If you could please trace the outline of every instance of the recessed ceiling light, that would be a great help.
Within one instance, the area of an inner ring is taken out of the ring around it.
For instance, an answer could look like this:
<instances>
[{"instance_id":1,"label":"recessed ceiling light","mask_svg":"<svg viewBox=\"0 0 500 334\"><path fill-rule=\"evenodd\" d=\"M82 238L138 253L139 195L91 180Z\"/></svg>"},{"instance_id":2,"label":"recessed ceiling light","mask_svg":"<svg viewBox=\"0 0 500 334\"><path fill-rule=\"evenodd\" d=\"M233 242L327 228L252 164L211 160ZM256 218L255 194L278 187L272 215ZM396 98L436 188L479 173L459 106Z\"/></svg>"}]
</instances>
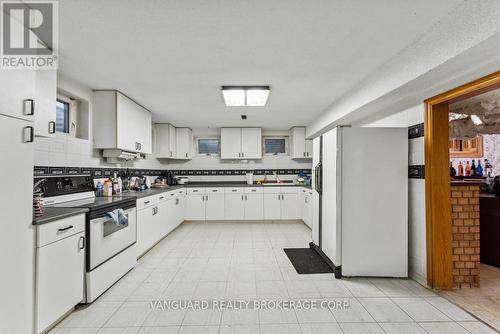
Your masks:
<instances>
[{"instance_id":1,"label":"recessed ceiling light","mask_svg":"<svg viewBox=\"0 0 500 334\"><path fill-rule=\"evenodd\" d=\"M268 86L222 86L222 92L223 96L226 106L265 106L269 95L270 87Z\"/></svg>"}]
</instances>

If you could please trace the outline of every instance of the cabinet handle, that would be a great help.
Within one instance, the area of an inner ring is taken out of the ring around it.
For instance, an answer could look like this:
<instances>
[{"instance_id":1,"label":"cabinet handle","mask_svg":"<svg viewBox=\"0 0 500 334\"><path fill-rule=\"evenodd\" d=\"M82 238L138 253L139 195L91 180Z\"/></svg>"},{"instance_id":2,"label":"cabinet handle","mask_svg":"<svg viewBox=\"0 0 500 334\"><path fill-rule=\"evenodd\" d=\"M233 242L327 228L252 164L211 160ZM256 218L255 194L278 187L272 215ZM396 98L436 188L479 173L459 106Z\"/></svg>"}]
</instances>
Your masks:
<instances>
[{"instance_id":1,"label":"cabinet handle","mask_svg":"<svg viewBox=\"0 0 500 334\"><path fill-rule=\"evenodd\" d=\"M58 231L59 232L64 232L74 227L72 226L74 225L70 225L68 226L63 228L59 228Z\"/></svg>"},{"instance_id":2,"label":"cabinet handle","mask_svg":"<svg viewBox=\"0 0 500 334\"><path fill-rule=\"evenodd\" d=\"M202 196L202 201L206 200L205 199L205 196Z\"/></svg>"},{"instance_id":3,"label":"cabinet handle","mask_svg":"<svg viewBox=\"0 0 500 334\"><path fill-rule=\"evenodd\" d=\"M34 141L34 129L32 126L28 126L23 129L24 133L24 143L29 143ZM27 135L26 133L27 131Z\"/></svg>"},{"instance_id":4,"label":"cabinet handle","mask_svg":"<svg viewBox=\"0 0 500 334\"><path fill-rule=\"evenodd\" d=\"M278 200L281 200L280 194L278 194Z\"/></svg>"},{"instance_id":5,"label":"cabinet handle","mask_svg":"<svg viewBox=\"0 0 500 334\"><path fill-rule=\"evenodd\" d=\"M206 197L206 201L208 201L209 200L209 196L207 195Z\"/></svg>"},{"instance_id":6,"label":"cabinet handle","mask_svg":"<svg viewBox=\"0 0 500 334\"><path fill-rule=\"evenodd\" d=\"M306 157L306 152L303 152L303 157Z\"/></svg>"},{"instance_id":7,"label":"cabinet handle","mask_svg":"<svg viewBox=\"0 0 500 334\"><path fill-rule=\"evenodd\" d=\"M79 239L79 249L81 250L85 248L85 237L81 236Z\"/></svg>"},{"instance_id":8,"label":"cabinet handle","mask_svg":"<svg viewBox=\"0 0 500 334\"><path fill-rule=\"evenodd\" d=\"M164 199L164 196L160 196L159 199L160 200Z\"/></svg>"},{"instance_id":9,"label":"cabinet handle","mask_svg":"<svg viewBox=\"0 0 500 334\"><path fill-rule=\"evenodd\" d=\"M35 103L33 99L26 99L22 102L24 102L23 111L24 115L34 115Z\"/></svg>"},{"instance_id":10,"label":"cabinet handle","mask_svg":"<svg viewBox=\"0 0 500 334\"><path fill-rule=\"evenodd\" d=\"M232 192L236 192L238 190L236 189L232 189Z\"/></svg>"},{"instance_id":11,"label":"cabinet handle","mask_svg":"<svg viewBox=\"0 0 500 334\"><path fill-rule=\"evenodd\" d=\"M185 153L186 159L188 157L188 153Z\"/></svg>"},{"instance_id":12,"label":"cabinet handle","mask_svg":"<svg viewBox=\"0 0 500 334\"><path fill-rule=\"evenodd\" d=\"M145 206L146 205L150 203L150 201L145 201L143 202Z\"/></svg>"},{"instance_id":13,"label":"cabinet handle","mask_svg":"<svg viewBox=\"0 0 500 334\"><path fill-rule=\"evenodd\" d=\"M244 157L244 152L242 152L242 157Z\"/></svg>"},{"instance_id":14,"label":"cabinet handle","mask_svg":"<svg viewBox=\"0 0 500 334\"><path fill-rule=\"evenodd\" d=\"M177 197L175 204L178 205L179 203L179 199Z\"/></svg>"},{"instance_id":15,"label":"cabinet handle","mask_svg":"<svg viewBox=\"0 0 500 334\"><path fill-rule=\"evenodd\" d=\"M245 195L245 201L247 201L247 195Z\"/></svg>"},{"instance_id":16,"label":"cabinet handle","mask_svg":"<svg viewBox=\"0 0 500 334\"><path fill-rule=\"evenodd\" d=\"M55 121L50 121L49 124L49 134L54 134L56 130L56 125Z\"/></svg>"},{"instance_id":17,"label":"cabinet handle","mask_svg":"<svg viewBox=\"0 0 500 334\"><path fill-rule=\"evenodd\" d=\"M170 193L170 196L174 196L176 194L174 193Z\"/></svg>"}]
</instances>

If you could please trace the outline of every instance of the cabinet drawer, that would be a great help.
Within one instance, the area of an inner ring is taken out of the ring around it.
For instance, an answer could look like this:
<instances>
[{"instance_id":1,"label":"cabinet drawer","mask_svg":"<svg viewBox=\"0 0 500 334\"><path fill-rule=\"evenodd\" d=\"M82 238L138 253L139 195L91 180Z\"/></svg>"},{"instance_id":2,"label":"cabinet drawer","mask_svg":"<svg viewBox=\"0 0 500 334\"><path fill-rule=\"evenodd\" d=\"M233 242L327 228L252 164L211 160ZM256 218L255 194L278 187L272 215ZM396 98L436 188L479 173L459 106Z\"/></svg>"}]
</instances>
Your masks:
<instances>
[{"instance_id":1,"label":"cabinet drawer","mask_svg":"<svg viewBox=\"0 0 500 334\"><path fill-rule=\"evenodd\" d=\"M248 194L255 193L262 194L263 192L263 188L259 187L247 187L244 189L244 193Z\"/></svg>"},{"instance_id":2,"label":"cabinet drawer","mask_svg":"<svg viewBox=\"0 0 500 334\"><path fill-rule=\"evenodd\" d=\"M280 187L278 186L264 186L263 191L266 194L277 194L281 193Z\"/></svg>"},{"instance_id":3,"label":"cabinet drawer","mask_svg":"<svg viewBox=\"0 0 500 334\"><path fill-rule=\"evenodd\" d=\"M224 188L219 187L216 187L212 188L206 188L206 192L207 194L214 193L224 193Z\"/></svg>"},{"instance_id":4,"label":"cabinet drawer","mask_svg":"<svg viewBox=\"0 0 500 334\"><path fill-rule=\"evenodd\" d=\"M244 188L238 187L228 187L224 189L224 190L226 194L235 194L244 193Z\"/></svg>"},{"instance_id":5,"label":"cabinet drawer","mask_svg":"<svg viewBox=\"0 0 500 334\"><path fill-rule=\"evenodd\" d=\"M300 188L301 187L293 186L281 186L283 187L279 187L282 194L297 194L299 192Z\"/></svg>"},{"instance_id":6,"label":"cabinet drawer","mask_svg":"<svg viewBox=\"0 0 500 334\"><path fill-rule=\"evenodd\" d=\"M199 188L187 188L186 190L188 195L189 194L205 194L205 192L206 188L202 187L197 187Z\"/></svg>"},{"instance_id":7,"label":"cabinet drawer","mask_svg":"<svg viewBox=\"0 0 500 334\"><path fill-rule=\"evenodd\" d=\"M144 208L148 207L157 203L159 196L157 195L153 195L155 196L150 196L142 198L137 199L136 206L137 206L137 210L140 210Z\"/></svg>"},{"instance_id":8,"label":"cabinet drawer","mask_svg":"<svg viewBox=\"0 0 500 334\"><path fill-rule=\"evenodd\" d=\"M52 222L42 225L37 226L37 247L42 247L48 244L75 234L80 232L85 231L85 225L86 217L84 213Z\"/></svg>"}]
</instances>

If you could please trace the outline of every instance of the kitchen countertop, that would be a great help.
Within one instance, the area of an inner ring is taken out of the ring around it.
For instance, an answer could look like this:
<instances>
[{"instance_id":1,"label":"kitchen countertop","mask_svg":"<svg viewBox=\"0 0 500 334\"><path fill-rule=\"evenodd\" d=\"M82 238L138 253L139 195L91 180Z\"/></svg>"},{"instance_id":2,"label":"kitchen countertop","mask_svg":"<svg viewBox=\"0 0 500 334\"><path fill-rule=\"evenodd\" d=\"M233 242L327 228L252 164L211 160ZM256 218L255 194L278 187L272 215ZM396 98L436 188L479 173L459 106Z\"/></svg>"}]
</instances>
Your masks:
<instances>
[{"instance_id":1,"label":"kitchen countertop","mask_svg":"<svg viewBox=\"0 0 500 334\"><path fill-rule=\"evenodd\" d=\"M43 207L43 215L39 217L34 217L33 221L33 225L40 225L44 224L65 218L80 214L85 213L90 210L86 208L74 208L52 207Z\"/></svg>"},{"instance_id":2,"label":"kitchen countertop","mask_svg":"<svg viewBox=\"0 0 500 334\"><path fill-rule=\"evenodd\" d=\"M484 184L486 183L483 181L467 181L455 180L451 180L450 182L451 186L480 186Z\"/></svg>"},{"instance_id":3,"label":"kitchen countertop","mask_svg":"<svg viewBox=\"0 0 500 334\"><path fill-rule=\"evenodd\" d=\"M159 194L179 189L191 187L266 187L287 186L291 186L304 187L308 189L312 189L311 186L307 186L290 183L285 183L265 185L256 185L258 184L249 185L245 182L235 181L221 181L219 182L191 182L187 184L181 185L175 185L167 187L159 188L150 188L146 190L141 191L137 191L131 190L122 192L120 196L125 197L135 197L139 199L142 198Z\"/></svg>"}]
</instances>

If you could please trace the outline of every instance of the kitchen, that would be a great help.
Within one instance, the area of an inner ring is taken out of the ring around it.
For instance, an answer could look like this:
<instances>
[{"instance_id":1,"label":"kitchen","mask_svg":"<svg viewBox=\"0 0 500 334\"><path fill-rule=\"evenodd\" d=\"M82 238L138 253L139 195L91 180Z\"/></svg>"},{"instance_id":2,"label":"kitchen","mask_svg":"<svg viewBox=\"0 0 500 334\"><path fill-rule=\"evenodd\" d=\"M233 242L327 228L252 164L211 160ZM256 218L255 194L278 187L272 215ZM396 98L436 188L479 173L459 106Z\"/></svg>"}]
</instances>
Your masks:
<instances>
[{"instance_id":1,"label":"kitchen","mask_svg":"<svg viewBox=\"0 0 500 334\"><path fill-rule=\"evenodd\" d=\"M454 0L444 1L429 14L430 1L400 5L323 3L314 4L257 2L251 6L241 1L212 4L149 1L126 3L70 0L57 2L2 2L3 19L10 23L1 36L19 37L15 32L26 32L27 39L35 39L37 59L57 59L56 63L42 62L38 69L22 68L22 52L18 62L2 62L0 85L4 188L1 213L4 274L0 280L3 298L0 333L142 333L165 332L187 333L354 332L485 333L494 329L443 298L427 281L421 260L422 240L412 178L414 160L421 152L413 145L410 119L391 125L391 117L449 88L450 82L436 80L432 91L408 90L394 73L411 73L410 82L425 88L420 80L435 73L424 68L445 70L451 61L478 61L475 73L455 73L456 85L495 71L495 56L480 51L473 58L464 51L484 49L489 35L476 36L477 45L461 45L465 41L453 40L463 53L441 53L441 66L426 60L421 43L431 43L439 27L448 33L449 23L465 14L477 25L499 7L488 3L490 11L470 14L477 3ZM264 310L155 310L149 302L160 300L339 300L350 308ZM417 72L397 69L399 62L409 64L405 50L420 59ZM36 29L51 21L51 36ZM374 20L379 22L366 30L355 28ZM358 55L370 51L370 59ZM470 28L471 38L479 31Z\"/></svg>"}]
</instances>

